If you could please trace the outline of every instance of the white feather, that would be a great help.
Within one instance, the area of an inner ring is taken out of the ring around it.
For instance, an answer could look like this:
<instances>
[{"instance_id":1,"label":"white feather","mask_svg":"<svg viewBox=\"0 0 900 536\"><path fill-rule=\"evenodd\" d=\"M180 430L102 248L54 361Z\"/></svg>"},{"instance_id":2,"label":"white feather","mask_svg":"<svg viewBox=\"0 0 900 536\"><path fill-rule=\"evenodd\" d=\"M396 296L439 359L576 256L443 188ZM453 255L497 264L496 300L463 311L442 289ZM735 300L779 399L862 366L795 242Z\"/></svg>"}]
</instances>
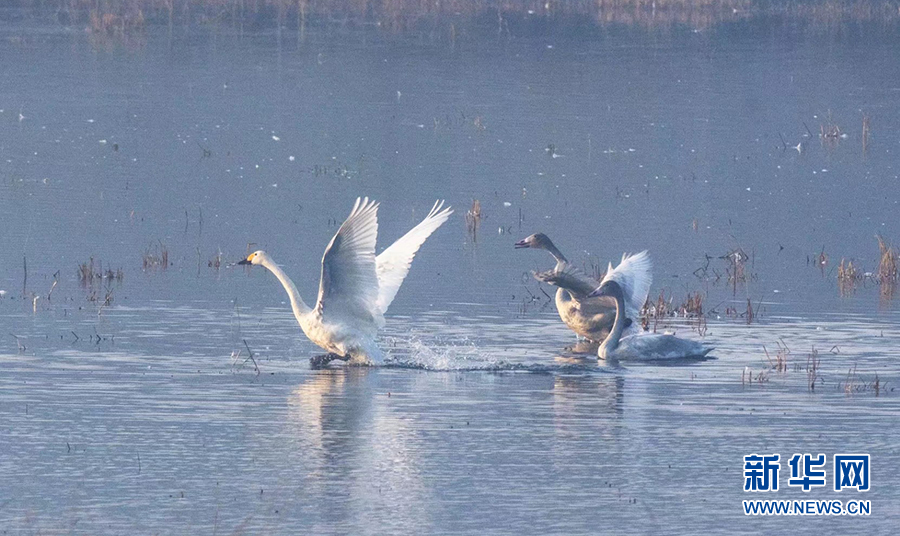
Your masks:
<instances>
[{"instance_id":1,"label":"white feather","mask_svg":"<svg viewBox=\"0 0 900 536\"><path fill-rule=\"evenodd\" d=\"M261 265L274 274L289 295L293 312L303 331L312 342L338 357L356 363L381 362L383 355L375 340L378 328L384 325L383 315L409 270L409 265L424 240L447 219L451 212L449 208L442 210L443 202L436 203L426 219L376 258L375 253L378 226L377 217L378 204L365 198L357 200L350 214L328 245L323 256L320 286L316 306L312 309L304 303L296 287L281 267L263 251L254 252L242 264Z\"/></svg>"},{"instance_id":2,"label":"white feather","mask_svg":"<svg viewBox=\"0 0 900 536\"><path fill-rule=\"evenodd\" d=\"M383 315L390 306L409 271L411 263L420 247L429 236L445 222L453 212L450 207L443 208L444 200L438 200L425 219L377 256L376 261L376 271L378 282L378 291L376 306Z\"/></svg>"},{"instance_id":3,"label":"white feather","mask_svg":"<svg viewBox=\"0 0 900 536\"><path fill-rule=\"evenodd\" d=\"M600 357L606 359L633 360L657 360L695 358L704 357L714 349L697 341L679 338L669 334L638 334L622 338L615 349Z\"/></svg>"},{"instance_id":4,"label":"white feather","mask_svg":"<svg viewBox=\"0 0 900 536\"><path fill-rule=\"evenodd\" d=\"M610 267L602 282L611 281L618 283L623 290L626 304L626 311L629 318L638 318L641 310L648 297L652 281L652 263L646 250L634 255L623 254L623 260L614 268Z\"/></svg>"},{"instance_id":5,"label":"white feather","mask_svg":"<svg viewBox=\"0 0 900 536\"><path fill-rule=\"evenodd\" d=\"M375 248L378 227L377 220L378 204L366 198L362 199L358 198L350 214L328 245L323 256L320 287L316 309L326 320L350 322L361 320L374 320L377 325L382 325L384 321L380 310L376 305L378 294L378 281L376 273Z\"/></svg>"}]
</instances>

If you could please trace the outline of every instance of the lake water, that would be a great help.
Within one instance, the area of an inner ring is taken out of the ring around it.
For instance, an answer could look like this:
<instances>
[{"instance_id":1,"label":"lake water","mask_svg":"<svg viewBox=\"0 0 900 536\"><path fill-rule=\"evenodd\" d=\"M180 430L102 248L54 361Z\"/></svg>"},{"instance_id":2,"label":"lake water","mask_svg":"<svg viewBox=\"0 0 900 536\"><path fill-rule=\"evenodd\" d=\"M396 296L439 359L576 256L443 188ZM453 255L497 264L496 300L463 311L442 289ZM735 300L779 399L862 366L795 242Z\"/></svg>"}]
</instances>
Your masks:
<instances>
[{"instance_id":1,"label":"lake water","mask_svg":"<svg viewBox=\"0 0 900 536\"><path fill-rule=\"evenodd\" d=\"M843 290L836 277L842 257L873 273L880 256L875 234L900 241L896 128L900 122L900 45L888 32L855 28L840 32L773 32L734 25L715 30L613 31L576 35L487 36L451 42L361 30L309 31L304 39L218 30L151 30L132 40L98 40L78 30L17 21L0 26L0 334L0 534L108 534L661 533L689 527L691 533L891 532L899 521L900 399L900 308L888 289L867 280ZM308 302L316 295L322 250L359 195L380 200L380 245L385 246L422 218L437 197L449 200L457 214L424 245L389 313L381 345L390 355L386 367L310 369L308 359L320 353L299 331L282 289L270 274L227 265L262 247L287 269ZM630 251L651 250L655 279L651 297L703 294L706 324L669 318L659 326L715 346L714 360L675 366L637 364L618 367L574 356L567 348L576 341L529 273L553 265L545 252L513 249L513 242L541 230L572 259L591 269ZM871 517L749 518L742 514L742 499L871 499ZM831 455L843 452L872 454L872 491L833 493ZM782 491L751 496L743 491L743 455L781 453ZM829 455L828 487L806 493L786 486L787 460L795 451ZM735 282L723 256L740 249L749 257ZM477 198L483 211L476 234L469 232L464 215ZM786 372L770 369L779 343L789 348ZM82 277L78 267L91 261L108 278ZM819 139L833 122L843 135ZM811 354L820 362L809 389Z\"/></svg>"}]
</instances>

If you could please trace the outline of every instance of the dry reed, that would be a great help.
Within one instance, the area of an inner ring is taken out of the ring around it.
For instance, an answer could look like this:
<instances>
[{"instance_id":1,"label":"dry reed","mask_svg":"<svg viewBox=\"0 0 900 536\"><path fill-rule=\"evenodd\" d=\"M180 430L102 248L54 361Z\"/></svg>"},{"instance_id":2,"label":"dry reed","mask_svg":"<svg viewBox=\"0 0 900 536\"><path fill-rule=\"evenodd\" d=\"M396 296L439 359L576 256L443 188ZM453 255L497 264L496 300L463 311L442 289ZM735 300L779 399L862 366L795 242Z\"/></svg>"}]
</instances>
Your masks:
<instances>
[{"instance_id":1,"label":"dry reed","mask_svg":"<svg viewBox=\"0 0 900 536\"><path fill-rule=\"evenodd\" d=\"M480 202L478 199L474 199L471 207L466 214L466 221L468 233L471 237L473 242L477 242L477 234L482 217L482 211Z\"/></svg>"}]
</instances>

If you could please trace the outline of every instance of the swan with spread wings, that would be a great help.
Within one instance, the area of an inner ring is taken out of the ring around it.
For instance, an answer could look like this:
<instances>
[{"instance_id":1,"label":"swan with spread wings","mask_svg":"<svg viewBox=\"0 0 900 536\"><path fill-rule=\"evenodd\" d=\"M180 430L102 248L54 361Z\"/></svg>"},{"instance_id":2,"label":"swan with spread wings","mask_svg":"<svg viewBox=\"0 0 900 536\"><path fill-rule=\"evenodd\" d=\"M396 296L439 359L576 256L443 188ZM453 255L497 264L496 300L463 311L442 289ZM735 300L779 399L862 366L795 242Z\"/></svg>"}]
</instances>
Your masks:
<instances>
[{"instance_id":1,"label":"swan with spread wings","mask_svg":"<svg viewBox=\"0 0 900 536\"><path fill-rule=\"evenodd\" d=\"M540 281L556 286L555 303L560 317L567 326L579 336L598 343L602 342L612 329L616 316L615 301L608 297L593 298L589 296L601 283L572 265L547 236L542 233L536 233L516 243L515 248L542 249L548 251L556 261L556 266L550 270L533 273L534 277ZM631 256L623 255L622 260L616 268L619 277L628 281L626 285L626 311L624 319L627 329L640 315L640 311L648 297L652 279L651 266L647 255L644 253ZM612 272L614 268L610 262L607 272Z\"/></svg>"},{"instance_id":2,"label":"swan with spread wings","mask_svg":"<svg viewBox=\"0 0 900 536\"><path fill-rule=\"evenodd\" d=\"M609 297L615 300L616 314L613 327L598 349L598 358L606 360L649 360L653 361L685 359L702 359L714 349L697 341L676 337L670 334L645 333L623 336L626 326L626 296L635 282L630 270L622 269L627 260L636 259L646 267L645 271L649 274L651 265L648 253L644 251L636 255L628 257L616 268L607 272L598 288L588 295L592 298Z\"/></svg>"},{"instance_id":3,"label":"swan with spread wings","mask_svg":"<svg viewBox=\"0 0 900 536\"><path fill-rule=\"evenodd\" d=\"M376 257L375 248L378 228L377 217L378 203L365 198L358 198L350 214L328 245L323 256L320 285L316 305L311 308L302 300L296 287L280 266L264 250L255 251L237 264L262 266L272 272L288 293L294 315L307 338L330 353L312 360L313 364L321 365L335 359L343 360L355 364L380 363L384 356L375 341L378 329L384 325L384 316L408 273L414 257L425 240L446 221L453 212L450 207L443 208L443 201L436 202L426 218Z\"/></svg>"}]
</instances>

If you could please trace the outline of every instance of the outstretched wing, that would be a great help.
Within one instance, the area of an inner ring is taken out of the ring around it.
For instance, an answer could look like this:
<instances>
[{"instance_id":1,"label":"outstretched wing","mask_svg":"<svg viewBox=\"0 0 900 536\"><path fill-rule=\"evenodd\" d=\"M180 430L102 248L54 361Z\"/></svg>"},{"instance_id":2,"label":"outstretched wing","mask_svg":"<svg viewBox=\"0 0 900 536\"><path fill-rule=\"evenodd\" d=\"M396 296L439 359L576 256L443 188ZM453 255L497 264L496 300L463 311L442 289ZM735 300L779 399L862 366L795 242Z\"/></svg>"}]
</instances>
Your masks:
<instances>
[{"instance_id":1,"label":"outstretched wing","mask_svg":"<svg viewBox=\"0 0 900 536\"><path fill-rule=\"evenodd\" d=\"M325 317L334 320L343 318L356 320L373 321L380 326L384 319L376 305L378 294L378 281L375 268L375 248L377 233L377 214L378 204L366 198L362 199L358 198L350 214L326 248L322 261L322 272L316 310Z\"/></svg>"},{"instance_id":2,"label":"outstretched wing","mask_svg":"<svg viewBox=\"0 0 900 536\"><path fill-rule=\"evenodd\" d=\"M567 263L561 270L553 269L546 271L533 273L534 277L538 280L567 290L575 299L584 299L599 286L598 282L577 268Z\"/></svg>"},{"instance_id":3,"label":"outstretched wing","mask_svg":"<svg viewBox=\"0 0 900 536\"><path fill-rule=\"evenodd\" d=\"M450 207L443 208L444 201L440 200L435 203L432 209L425 219L386 249L376 259L376 271L378 282L378 291L376 306L381 313L385 313L395 297L410 268L411 263L420 247L429 236L446 221L453 212Z\"/></svg>"},{"instance_id":4,"label":"outstretched wing","mask_svg":"<svg viewBox=\"0 0 900 536\"><path fill-rule=\"evenodd\" d=\"M612 280L618 283L623 290L628 318L638 318L640 311L647 299L652 281L652 264L648 253L646 250L634 255L624 254L621 262L614 269L610 267L602 282Z\"/></svg>"}]
</instances>

